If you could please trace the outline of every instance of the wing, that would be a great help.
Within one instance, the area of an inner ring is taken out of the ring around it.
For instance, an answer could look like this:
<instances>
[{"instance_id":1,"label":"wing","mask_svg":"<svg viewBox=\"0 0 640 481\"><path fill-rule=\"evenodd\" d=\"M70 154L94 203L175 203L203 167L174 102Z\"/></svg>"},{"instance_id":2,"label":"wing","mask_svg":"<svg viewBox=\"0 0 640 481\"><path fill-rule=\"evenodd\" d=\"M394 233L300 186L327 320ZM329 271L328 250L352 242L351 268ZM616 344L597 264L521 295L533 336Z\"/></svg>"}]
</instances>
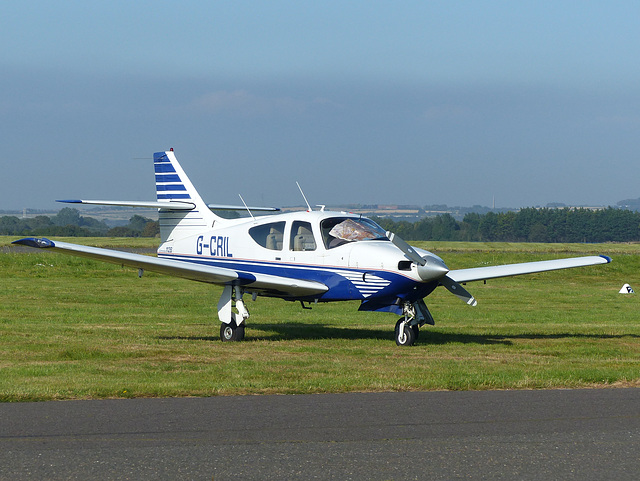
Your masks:
<instances>
[{"instance_id":1,"label":"wing","mask_svg":"<svg viewBox=\"0 0 640 481\"><path fill-rule=\"evenodd\" d=\"M165 259L138 254L49 240L45 238L24 238L12 243L38 248L43 248L71 255L89 258L197 281L215 284L234 284L245 286L249 292L256 292L266 295L288 298L297 298L322 294L328 290L327 286L318 282L229 269L190 262Z\"/></svg>"},{"instance_id":2,"label":"wing","mask_svg":"<svg viewBox=\"0 0 640 481\"><path fill-rule=\"evenodd\" d=\"M490 279L542 272L563 269L610 263L612 259L606 256L587 256L581 257L542 261L475 268L452 270L448 273L448 277L459 283Z\"/></svg>"}]
</instances>

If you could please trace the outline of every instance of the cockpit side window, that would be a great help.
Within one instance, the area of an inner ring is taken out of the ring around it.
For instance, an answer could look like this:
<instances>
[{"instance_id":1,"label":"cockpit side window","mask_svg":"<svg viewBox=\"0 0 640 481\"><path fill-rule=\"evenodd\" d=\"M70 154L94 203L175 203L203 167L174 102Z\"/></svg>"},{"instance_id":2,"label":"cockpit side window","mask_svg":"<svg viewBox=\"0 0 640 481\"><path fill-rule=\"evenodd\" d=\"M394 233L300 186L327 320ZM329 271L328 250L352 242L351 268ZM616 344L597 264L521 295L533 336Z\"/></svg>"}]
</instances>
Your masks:
<instances>
[{"instance_id":1,"label":"cockpit side window","mask_svg":"<svg viewBox=\"0 0 640 481\"><path fill-rule=\"evenodd\" d=\"M293 251L312 251L316 250L316 243L312 232L312 228L310 223L302 221L295 221L292 225L290 240L290 249Z\"/></svg>"},{"instance_id":2,"label":"cockpit side window","mask_svg":"<svg viewBox=\"0 0 640 481\"><path fill-rule=\"evenodd\" d=\"M329 249L351 242L367 240L388 240L384 229L370 219L364 218L337 218L324 219L321 224L321 230L324 244L327 249Z\"/></svg>"},{"instance_id":3,"label":"cockpit side window","mask_svg":"<svg viewBox=\"0 0 640 481\"><path fill-rule=\"evenodd\" d=\"M272 250L282 250L283 246L283 237L285 226L285 221L277 222L256 226L249 229L249 233L253 240L263 247Z\"/></svg>"}]
</instances>

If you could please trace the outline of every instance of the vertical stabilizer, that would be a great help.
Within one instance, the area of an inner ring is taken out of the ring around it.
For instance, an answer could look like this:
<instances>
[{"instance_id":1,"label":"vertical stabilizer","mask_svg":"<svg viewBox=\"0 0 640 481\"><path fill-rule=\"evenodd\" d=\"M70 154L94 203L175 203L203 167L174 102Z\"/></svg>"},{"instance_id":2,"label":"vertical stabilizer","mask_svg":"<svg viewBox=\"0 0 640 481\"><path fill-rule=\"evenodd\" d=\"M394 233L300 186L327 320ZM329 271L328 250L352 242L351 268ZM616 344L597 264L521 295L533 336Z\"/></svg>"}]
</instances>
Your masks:
<instances>
[{"instance_id":1,"label":"vertical stabilizer","mask_svg":"<svg viewBox=\"0 0 640 481\"><path fill-rule=\"evenodd\" d=\"M213 213L202 199L178 162L173 151L161 152L154 153L154 163L157 197L158 201L168 202L175 201L194 203L194 209L189 211L180 210L160 209L159 214L160 233L162 242L178 240L203 231L212 227L215 221L221 219Z\"/></svg>"}]
</instances>

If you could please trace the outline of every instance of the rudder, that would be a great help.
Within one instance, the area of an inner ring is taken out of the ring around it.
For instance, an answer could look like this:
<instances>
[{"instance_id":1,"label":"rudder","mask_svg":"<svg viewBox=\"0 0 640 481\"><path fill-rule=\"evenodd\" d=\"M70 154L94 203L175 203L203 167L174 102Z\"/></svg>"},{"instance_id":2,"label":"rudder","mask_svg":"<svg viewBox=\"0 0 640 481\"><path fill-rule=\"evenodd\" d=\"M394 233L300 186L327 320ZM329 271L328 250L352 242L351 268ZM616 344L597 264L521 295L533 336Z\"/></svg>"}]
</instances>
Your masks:
<instances>
[{"instance_id":1,"label":"rudder","mask_svg":"<svg viewBox=\"0 0 640 481\"><path fill-rule=\"evenodd\" d=\"M179 240L212 227L215 221L220 219L206 205L177 160L173 150L154 153L154 165L157 201L166 202L176 201L194 203L194 209L189 211L165 209L159 209L159 217L160 233L162 242Z\"/></svg>"}]
</instances>

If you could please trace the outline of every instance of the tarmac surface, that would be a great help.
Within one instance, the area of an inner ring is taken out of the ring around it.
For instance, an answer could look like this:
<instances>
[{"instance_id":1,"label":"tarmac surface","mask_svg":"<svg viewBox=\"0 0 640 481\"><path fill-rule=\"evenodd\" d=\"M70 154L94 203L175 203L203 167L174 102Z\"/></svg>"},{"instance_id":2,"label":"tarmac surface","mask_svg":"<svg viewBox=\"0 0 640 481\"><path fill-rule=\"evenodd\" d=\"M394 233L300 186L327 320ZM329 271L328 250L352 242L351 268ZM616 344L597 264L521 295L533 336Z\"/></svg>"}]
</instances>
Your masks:
<instances>
[{"instance_id":1,"label":"tarmac surface","mask_svg":"<svg viewBox=\"0 0 640 481\"><path fill-rule=\"evenodd\" d=\"M0 480L40 479L224 480L231 479L339 479L406 480L410 479L635 480L640 478L640 388L581 390L381 393L112 400L0 404Z\"/></svg>"}]
</instances>

